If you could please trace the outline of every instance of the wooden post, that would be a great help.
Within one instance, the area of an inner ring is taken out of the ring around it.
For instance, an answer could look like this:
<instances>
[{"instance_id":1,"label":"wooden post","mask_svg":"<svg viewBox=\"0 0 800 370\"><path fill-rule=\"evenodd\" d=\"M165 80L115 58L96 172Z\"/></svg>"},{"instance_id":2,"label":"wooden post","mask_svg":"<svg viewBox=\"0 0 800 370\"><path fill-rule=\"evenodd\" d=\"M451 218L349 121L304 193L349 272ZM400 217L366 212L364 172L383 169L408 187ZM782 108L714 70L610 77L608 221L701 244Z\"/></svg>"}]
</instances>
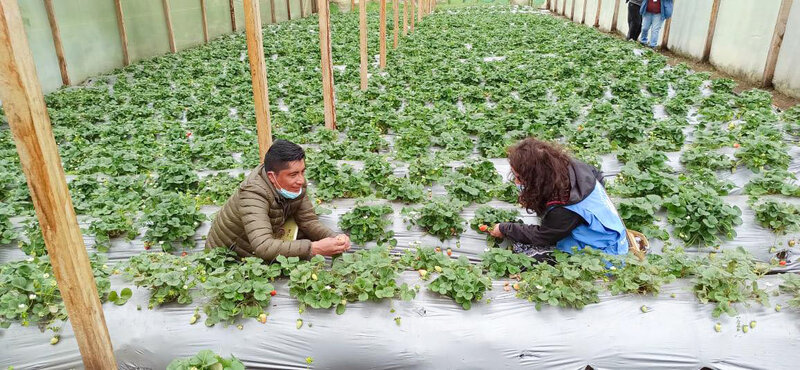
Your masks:
<instances>
[{"instance_id":1,"label":"wooden post","mask_svg":"<svg viewBox=\"0 0 800 370\"><path fill-rule=\"evenodd\" d=\"M762 86L767 87L771 87L773 84L773 80L777 63L786 29L787 22L789 17L793 1L794 0L782 0L773 34L762 80Z\"/></svg>"},{"instance_id":2,"label":"wooden post","mask_svg":"<svg viewBox=\"0 0 800 370\"><path fill-rule=\"evenodd\" d=\"M163 10L165 18L165 22L167 27L168 38L170 50L172 53L176 53L176 47L173 30L170 11L169 0L162 0Z\"/></svg>"},{"instance_id":3,"label":"wooden post","mask_svg":"<svg viewBox=\"0 0 800 370\"><path fill-rule=\"evenodd\" d=\"M671 26L671 18L670 18L665 21L665 23L663 29L663 33L661 47L662 50L668 50L668 43L670 34Z\"/></svg>"},{"instance_id":4,"label":"wooden post","mask_svg":"<svg viewBox=\"0 0 800 370\"><path fill-rule=\"evenodd\" d=\"M328 0L317 0L319 13L319 30L321 57L321 65L324 109L325 127L332 130L336 129L336 120L334 92L334 84L332 66L331 44L330 23L330 13Z\"/></svg>"},{"instance_id":5,"label":"wooden post","mask_svg":"<svg viewBox=\"0 0 800 370\"><path fill-rule=\"evenodd\" d=\"M612 19L612 23L610 31L612 33L616 31L617 31L618 25L619 12L620 0L616 0L615 2L615 6L613 15Z\"/></svg>"},{"instance_id":6,"label":"wooden post","mask_svg":"<svg viewBox=\"0 0 800 370\"><path fill-rule=\"evenodd\" d=\"M68 189L64 171L31 53L17 0L0 0L0 97L17 150L22 170L25 175L55 277L82 356L83 366L88 369L116 369L117 365L96 287L93 273Z\"/></svg>"},{"instance_id":7,"label":"wooden post","mask_svg":"<svg viewBox=\"0 0 800 370\"><path fill-rule=\"evenodd\" d=\"M546 2L546 6L545 7L549 10L551 10L551 0L547 0Z\"/></svg>"},{"instance_id":8,"label":"wooden post","mask_svg":"<svg viewBox=\"0 0 800 370\"><path fill-rule=\"evenodd\" d=\"M598 0L598 4L596 12L596 16L595 21L593 26L595 27L599 27L599 21L601 10L603 0Z\"/></svg>"},{"instance_id":9,"label":"wooden post","mask_svg":"<svg viewBox=\"0 0 800 370\"><path fill-rule=\"evenodd\" d=\"M354 11L355 7L355 0L350 0L350 11ZM358 0L360 1L362 0ZM365 1L367 0L363 0Z\"/></svg>"},{"instance_id":10,"label":"wooden post","mask_svg":"<svg viewBox=\"0 0 800 370\"><path fill-rule=\"evenodd\" d=\"M380 0L380 16L379 29L380 45L379 43L380 51L379 49L380 55L379 64L381 69L385 69L386 65L387 50L386 49L386 10L386 0Z\"/></svg>"},{"instance_id":11,"label":"wooden post","mask_svg":"<svg viewBox=\"0 0 800 370\"><path fill-rule=\"evenodd\" d=\"M577 0L572 0L571 9L571 13L570 18L573 22L574 20L575 4Z\"/></svg>"},{"instance_id":12,"label":"wooden post","mask_svg":"<svg viewBox=\"0 0 800 370\"><path fill-rule=\"evenodd\" d=\"M229 0L229 8L231 25L231 29L232 33L237 31L236 22L235 11L234 4L234 0Z\"/></svg>"},{"instance_id":13,"label":"wooden post","mask_svg":"<svg viewBox=\"0 0 800 370\"><path fill-rule=\"evenodd\" d=\"M706 63L709 59L717 22L720 3L720 0L714 0L712 5L711 12L707 34L704 51L701 61Z\"/></svg>"},{"instance_id":14,"label":"wooden post","mask_svg":"<svg viewBox=\"0 0 800 370\"><path fill-rule=\"evenodd\" d=\"M408 30L408 1L410 0L403 0L403 36L407 36Z\"/></svg>"},{"instance_id":15,"label":"wooden post","mask_svg":"<svg viewBox=\"0 0 800 370\"><path fill-rule=\"evenodd\" d=\"M270 0L270 8L271 24L273 24L277 23L276 13L275 8L275 0Z\"/></svg>"},{"instance_id":16,"label":"wooden post","mask_svg":"<svg viewBox=\"0 0 800 370\"><path fill-rule=\"evenodd\" d=\"M399 0L392 0L393 10L394 29L393 36L394 36L393 43L393 47L395 50L398 46L399 38Z\"/></svg>"},{"instance_id":17,"label":"wooden post","mask_svg":"<svg viewBox=\"0 0 800 370\"><path fill-rule=\"evenodd\" d=\"M115 0L115 7L116 15L121 42L121 46L123 57L123 65L126 66L130 64L129 54L128 49L128 43L126 30L124 22L124 17L122 8L120 0Z\"/></svg>"},{"instance_id":18,"label":"wooden post","mask_svg":"<svg viewBox=\"0 0 800 370\"><path fill-rule=\"evenodd\" d=\"M582 17L581 24L585 24L586 18L586 9L588 4L588 0L584 0L582 15Z\"/></svg>"},{"instance_id":19,"label":"wooden post","mask_svg":"<svg viewBox=\"0 0 800 370\"><path fill-rule=\"evenodd\" d=\"M58 62L62 79L62 83L67 86L71 84L67 69L60 33L54 12L52 0L44 0L44 3L46 10L50 27Z\"/></svg>"},{"instance_id":20,"label":"wooden post","mask_svg":"<svg viewBox=\"0 0 800 370\"><path fill-rule=\"evenodd\" d=\"M564 16L566 15L566 0L563 0L561 10L561 15Z\"/></svg>"},{"instance_id":21,"label":"wooden post","mask_svg":"<svg viewBox=\"0 0 800 370\"><path fill-rule=\"evenodd\" d=\"M311 0L311 10L312 14L316 14L317 12L317 2L313 0Z\"/></svg>"},{"instance_id":22,"label":"wooden post","mask_svg":"<svg viewBox=\"0 0 800 370\"><path fill-rule=\"evenodd\" d=\"M304 18L305 16L304 4L303 0L298 0L298 2L300 6L300 12L301 18Z\"/></svg>"},{"instance_id":23,"label":"wooden post","mask_svg":"<svg viewBox=\"0 0 800 370\"><path fill-rule=\"evenodd\" d=\"M206 7L205 0L200 0L201 11L202 23L202 27L204 38L204 42L207 43L209 42L209 37L207 20Z\"/></svg>"},{"instance_id":24,"label":"wooden post","mask_svg":"<svg viewBox=\"0 0 800 370\"><path fill-rule=\"evenodd\" d=\"M287 9L287 20L291 20L292 19L291 14L290 4L290 0L285 0L285 2Z\"/></svg>"},{"instance_id":25,"label":"wooden post","mask_svg":"<svg viewBox=\"0 0 800 370\"><path fill-rule=\"evenodd\" d=\"M263 161L267 151L272 144L271 127L271 118L269 106L268 85L264 56L262 27L259 0L243 0L247 48L252 82L260 160Z\"/></svg>"},{"instance_id":26,"label":"wooden post","mask_svg":"<svg viewBox=\"0 0 800 370\"><path fill-rule=\"evenodd\" d=\"M419 8L417 12L417 22L420 22L422 19L423 7L421 1L422 0L415 0L418 1L417 6ZM412 28L413 30L413 25Z\"/></svg>"},{"instance_id":27,"label":"wooden post","mask_svg":"<svg viewBox=\"0 0 800 370\"><path fill-rule=\"evenodd\" d=\"M415 8L416 6L415 1L417 0L408 0L406 1L410 1L411 7L411 12L410 17L411 25L410 29L412 33L413 32L415 28L415 19L416 21L415 14Z\"/></svg>"},{"instance_id":28,"label":"wooden post","mask_svg":"<svg viewBox=\"0 0 800 370\"><path fill-rule=\"evenodd\" d=\"M368 62L367 39L367 21L366 0L359 0L359 29L360 51L360 87L363 92L368 88Z\"/></svg>"}]
</instances>

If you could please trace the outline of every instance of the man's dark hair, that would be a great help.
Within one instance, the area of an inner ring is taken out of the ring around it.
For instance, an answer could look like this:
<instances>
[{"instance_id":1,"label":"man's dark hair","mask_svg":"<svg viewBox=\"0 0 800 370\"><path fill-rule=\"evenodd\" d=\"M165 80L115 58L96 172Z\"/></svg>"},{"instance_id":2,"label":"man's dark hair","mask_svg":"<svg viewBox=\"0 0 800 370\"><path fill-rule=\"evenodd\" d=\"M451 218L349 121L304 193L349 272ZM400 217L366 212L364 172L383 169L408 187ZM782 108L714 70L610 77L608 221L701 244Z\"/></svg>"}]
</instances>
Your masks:
<instances>
[{"instance_id":1,"label":"man's dark hair","mask_svg":"<svg viewBox=\"0 0 800 370\"><path fill-rule=\"evenodd\" d=\"M269 149L264 158L264 167L267 172L271 171L276 173L287 168L289 162L303 160L305 157L305 153L302 147L296 144L286 140L276 140Z\"/></svg>"}]
</instances>

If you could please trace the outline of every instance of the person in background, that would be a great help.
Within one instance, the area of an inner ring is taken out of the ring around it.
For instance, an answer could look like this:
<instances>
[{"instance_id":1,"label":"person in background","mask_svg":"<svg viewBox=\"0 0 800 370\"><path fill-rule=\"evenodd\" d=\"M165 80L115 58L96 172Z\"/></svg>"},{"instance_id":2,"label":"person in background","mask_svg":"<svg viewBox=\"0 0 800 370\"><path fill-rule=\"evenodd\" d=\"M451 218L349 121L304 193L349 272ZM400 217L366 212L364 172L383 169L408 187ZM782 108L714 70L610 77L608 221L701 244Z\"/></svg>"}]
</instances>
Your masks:
<instances>
[{"instance_id":1,"label":"person in background","mask_svg":"<svg viewBox=\"0 0 800 370\"><path fill-rule=\"evenodd\" d=\"M664 22L672 16L673 8L673 0L643 0L640 9L640 13L642 16L642 30L641 43L654 49L658 45L660 32Z\"/></svg>"},{"instance_id":2,"label":"person in background","mask_svg":"<svg viewBox=\"0 0 800 370\"><path fill-rule=\"evenodd\" d=\"M627 37L627 40L631 40L638 41L641 33L642 23L642 16L640 13L641 6L643 0L626 0L628 4L628 25L629 29Z\"/></svg>"},{"instance_id":3,"label":"person in background","mask_svg":"<svg viewBox=\"0 0 800 370\"><path fill-rule=\"evenodd\" d=\"M559 145L528 137L509 149L508 156L515 183L520 190L519 203L529 211L535 212L540 220L540 225L529 225L513 223L499 223L488 231L493 237L510 239L515 253L523 253L539 261L551 261L554 249L571 253L574 247L581 249L590 247L611 255L625 255L629 250L626 228L604 189L602 173L594 167L573 158Z\"/></svg>"},{"instance_id":4,"label":"person in background","mask_svg":"<svg viewBox=\"0 0 800 370\"><path fill-rule=\"evenodd\" d=\"M271 262L278 256L309 258L317 255L330 256L346 252L350 247L350 240L347 235L335 233L319 221L313 205L308 196L306 190L304 151L300 146L285 140L276 140L266 153L263 164L256 167L244 181L240 184L215 217L206 240L206 248L224 247L232 250L242 257L258 257Z\"/></svg>"}]
</instances>

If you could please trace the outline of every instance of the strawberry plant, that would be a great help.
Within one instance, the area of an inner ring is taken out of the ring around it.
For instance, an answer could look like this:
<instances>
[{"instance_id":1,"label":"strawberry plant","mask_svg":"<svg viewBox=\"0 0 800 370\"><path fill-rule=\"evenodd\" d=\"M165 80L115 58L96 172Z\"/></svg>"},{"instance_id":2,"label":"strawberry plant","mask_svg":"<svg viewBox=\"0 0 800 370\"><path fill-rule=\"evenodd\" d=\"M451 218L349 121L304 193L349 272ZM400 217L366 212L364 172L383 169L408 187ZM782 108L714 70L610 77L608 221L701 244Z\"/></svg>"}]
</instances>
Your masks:
<instances>
[{"instance_id":1,"label":"strawberry plant","mask_svg":"<svg viewBox=\"0 0 800 370\"><path fill-rule=\"evenodd\" d=\"M673 275L665 273L663 265L657 263L651 262L650 258L643 261L632 255L627 255L622 263L612 268L611 274L613 278L609 285L610 291L614 294L649 294L658 295L662 285L671 282L675 278Z\"/></svg>"},{"instance_id":2,"label":"strawberry plant","mask_svg":"<svg viewBox=\"0 0 800 370\"><path fill-rule=\"evenodd\" d=\"M733 239L736 234L733 228L741 224L741 211L738 207L725 204L724 200L712 189L701 185L683 184L677 194L665 199L663 204L667 211L668 220L675 227L674 231L680 239L685 241L689 245L711 246L719 241L719 235L723 235L728 239Z\"/></svg>"},{"instance_id":3,"label":"strawberry plant","mask_svg":"<svg viewBox=\"0 0 800 370\"><path fill-rule=\"evenodd\" d=\"M31 257L26 260L9 262L0 265L0 328L8 328L12 322L19 322L23 327L34 323L43 331L47 329L57 331L61 328L51 325L58 320L67 320L66 310L54 276L52 266L47 256L42 257ZM90 262L94 275L97 291L101 301L105 301L110 289L110 282L109 277L112 271L105 265L106 257L90 254Z\"/></svg>"},{"instance_id":4,"label":"strawberry plant","mask_svg":"<svg viewBox=\"0 0 800 370\"><path fill-rule=\"evenodd\" d=\"M402 177L390 176L385 179L385 183L377 192L377 196L392 201L398 200L407 203L414 203L422 201L425 197L422 185L414 183L407 177Z\"/></svg>"},{"instance_id":5,"label":"strawberry plant","mask_svg":"<svg viewBox=\"0 0 800 370\"><path fill-rule=\"evenodd\" d=\"M608 188L609 193L625 197L645 197L648 195L657 195L663 198L675 194L678 184L678 180L676 176L667 171L656 169L652 170L648 169L641 169L636 163L630 163L623 166L619 174Z\"/></svg>"},{"instance_id":6,"label":"strawberry plant","mask_svg":"<svg viewBox=\"0 0 800 370\"><path fill-rule=\"evenodd\" d=\"M768 271L767 267L757 264L749 253L740 247L734 250L727 250L713 258L709 259L709 263L696 271L696 276L692 280L694 293L702 303L715 302L716 306L712 313L713 317L719 317L722 313L726 313L730 316L734 316L738 313L733 304L738 303L746 303L751 300L755 300L765 306L769 306L768 294L758 286L757 280Z\"/></svg>"},{"instance_id":7,"label":"strawberry plant","mask_svg":"<svg viewBox=\"0 0 800 370\"><path fill-rule=\"evenodd\" d=\"M385 229L392 225L392 221L385 216L393 214L392 206L386 205L356 205L352 210L343 214L339 222L339 227L343 230L347 231L353 242L360 245L363 245L371 241L375 241L380 245L387 243L392 246L395 246L397 242L393 237L394 231Z\"/></svg>"},{"instance_id":8,"label":"strawberry plant","mask_svg":"<svg viewBox=\"0 0 800 370\"><path fill-rule=\"evenodd\" d=\"M399 259L398 264L405 269L431 271L435 271L437 266L440 268L449 264L453 261L440 250L438 251L431 247L418 247L414 249L406 249Z\"/></svg>"},{"instance_id":9,"label":"strawberry plant","mask_svg":"<svg viewBox=\"0 0 800 370\"><path fill-rule=\"evenodd\" d=\"M408 173L408 178L414 183L424 185L429 185L443 177L448 172L450 172L450 168L446 166L444 159L436 155L428 155L418 157L409 164Z\"/></svg>"},{"instance_id":10,"label":"strawberry plant","mask_svg":"<svg viewBox=\"0 0 800 370\"><path fill-rule=\"evenodd\" d=\"M796 274L790 273L780 274L782 281L779 288L781 292L790 294L793 297L787 302L791 307L800 308L800 277Z\"/></svg>"},{"instance_id":11,"label":"strawberry plant","mask_svg":"<svg viewBox=\"0 0 800 370\"><path fill-rule=\"evenodd\" d=\"M35 257L38 256L43 256L47 254L46 246L40 225L36 219L29 219L26 223L23 231L25 238L18 241L18 245L26 255Z\"/></svg>"},{"instance_id":12,"label":"strawberry plant","mask_svg":"<svg viewBox=\"0 0 800 370\"><path fill-rule=\"evenodd\" d=\"M217 269L210 274L207 280L203 285L204 293L210 297L209 301L204 305L203 309L207 316L205 323L208 327L219 323L231 324L239 317L258 318L269 306L271 296L270 292L274 290L272 283L275 278L281 275L281 264L265 264L262 259L255 257L242 258L241 263L229 266L225 269Z\"/></svg>"},{"instance_id":13,"label":"strawberry plant","mask_svg":"<svg viewBox=\"0 0 800 370\"><path fill-rule=\"evenodd\" d=\"M470 221L470 228L475 231L486 232L479 229L481 225L486 225L488 229L492 229L497 224L507 222L518 223L522 223L522 220L520 219L518 210L514 209L505 209L488 206L481 206L475 210L475 215ZM487 245L490 247L497 247L502 241L502 239L498 239L493 237L487 233Z\"/></svg>"},{"instance_id":14,"label":"strawberry plant","mask_svg":"<svg viewBox=\"0 0 800 370\"><path fill-rule=\"evenodd\" d=\"M598 253L588 248L582 251L571 254L560 252L554 252L555 264L541 263L535 265L529 270L522 273L518 297L535 303L536 310L540 310L543 303L560 307L571 307L580 309L589 304L597 303L599 299L600 285L596 282L606 271L605 263Z\"/></svg>"},{"instance_id":15,"label":"strawberry plant","mask_svg":"<svg viewBox=\"0 0 800 370\"><path fill-rule=\"evenodd\" d=\"M167 370L244 370L245 368L244 364L234 356L227 358L218 355L209 350L201 350L196 354L187 358L181 358L173 360L167 367Z\"/></svg>"},{"instance_id":16,"label":"strawberry plant","mask_svg":"<svg viewBox=\"0 0 800 370\"><path fill-rule=\"evenodd\" d=\"M9 244L20 237L18 233L14 228L13 225L10 220L10 219L14 214L11 208L4 204L0 206L0 245L5 245Z\"/></svg>"},{"instance_id":17,"label":"strawberry plant","mask_svg":"<svg viewBox=\"0 0 800 370\"><path fill-rule=\"evenodd\" d=\"M676 278L684 278L695 274L698 267L705 262L686 254L683 247L672 248L668 243L662 249L662 255L648 255L648 259L661 265L663 268L664 273L671 275Z\"/></svg>"},{"instance_id":18,"label":"strawberry plant","mask_svg":"<svg viewBox=\"0 0 800 370\"><path fill-rule=\"evenodd\" d=\"M787 170L791 158L787 152L786 144L780 140L775 140L761 136L751 138L747 138L742 141L741 149L734 154L739 162L755 172L759 172L765 169Z\"/></svg>"},{"instance_id":19,"label":"strawberry plant","mask_svg":"<svg viewBox=\"0 0 800 370\"><path fill-rule=\"evenodd\" d=\"M177 163L163 162L158 164L157 171L157 175L155 178L155 185L164 190L170 191L175 191L188 192L196 189L199 184L199 179L193 168L189 164L183 163Z\"/></svg>"},{"instance_id":20,"label":"strawberry plant","mask_svg":"<svg viewBox=\"0 0 800 370\"><path fill-rule=\"evenodd\" d=\"M750 206L755 212L756 221L764 227L768 228L779 235L789 232L800 231L800 208L796 205L791 204L768 199L762 202L756 202L751 199Z\"/></svg>"},{"instance_id":21,"label":"strawberry plant","mask_svg":"<svg viewBox=\"0 0 800 370\"><path fill-rule=\"evenodd\" d=\"M186 248L194 246L193 238L196 229L202 221L206 221L206 216L200 212L194 200L190 196L173 193L157 192L153 196L144 212L141 222L146 229L144 236L145 243L160 245L163 251L168 252L173 249L173 243L178 243Z\"/></svg>"},{"instance_id":22,"label":"strawberry plant","mask_svg":"<svg viewBox=\"0 0 800 370\"><path fill-rule=\"evenodd\" d=\"M447 180L445 187L448 193L448 195L456 199L467 202L486 203L492 199L491 186L485 182L461 174L453 173Z\"/></svg>"},{"instance_id":23,"label":"strawberry plant","mask_svg":"<svg viewBox=\"0 0 800 370\"><path fill-rule=\"evenodd\" d=\"M200 279L205 279L205 269L192 263L190 259L176 256L166 253L154 253L144 252L132 257L121 266L121 270L126 278L138 287L144 287L150 290L150 295L148 308L152 309L157 306L169 303L188 304L192 302L191 290L200 283Z\"/></svg>"},{"instance_id":24,"label":"strawberry plant","mask_svg":"<svg viewBox=\"0 0 800 370\"><path fill-rule=\"evenodd\" d=\"M483 275L480 269L470 264L466 257L462 256L459 260L451 264L442 267L442 273L428 285L428 289L434 292L451 297L465 310L469 310L472 306L472 302L481 300L486 290L491 289L491 279Z\"/></svg>"},{"instance_id":25,"label":"strawberry plant","mask_svg":"<svg viewBox=\"0 0 800 370\"><path fill-rule=\"evenodd\" d=\"M483 270L487 272L491 278L498 279L512 275L520 274L521 272L530 268L537 261L523 254L518 254L506 249L500 248L492 248L481 255L481 263Z\"/></svg>"},{"instance_id":26,"label":"strawberry plant","mask_svg":"<svg viewBox=\"0 0 800 370\"><path fill-rule=\"evenodd\" d=\"M688 149L681 154L680 162L689 170L698 169L723 170L728 170L735 167L733 160L724 154L715 152L703 147L695 146Z\"/></svg>"},{"instance_id":27,"label":"strawberry plant","mask_svg":"<svg viewBox=\"0 0 800 370\"><path fill-rule=\"evenodd\" d=\"M624 222L627 228L641 232L651 238L657 238L663 240L667 240L669 236L664 229L654 224L656 220L656 213L660 210L662 201L661 197L654 195L649 195L645 197L622 199L617 205L617 209L620 216Z\"/></svg>"},{"instance_id":28,"label":"strawberry plant","mask_svg":"<svg viewBox=\"0 0 800 370\"><path fill-rule=\"evenodd\" d=\"M509 203L513 204L517 204L519 200L519 191L516 186L516 184L512 182L503 182L492 189L493 197L499 200Z\"/></svg>"},{"instance_id":29,"label":"strawberry plant","mask_svg":"<svg viewBox=\"0 0 800 370\"><path fill-rule=\"evenodd\" d=\"M770 170L762 172L760 177L753 178L746 184L744 189L745 193L752 196L771 195L780 195L800 197L800 186L796 185L792 182L797 179L794 174L784 170Z\"/></svg>"},{"instance_id":30,"label":"strawberry plant","mask_svg":"<svg viewBox=\"0 0 800 370\"><path fill-rule=\"evenodd\" d=\"M235 177L225 173L218 173L216 174L207 176L202 178L198 186L197 197L198 205L213 205L222 206L244 180L244 174L240 174Z\"/></svg>"},{"instance_id":31,"label":"strawberry plant","mask_svg":"<svg viewBox=\"0 0 800 370\"><path fill-rule=\"evenodd\" d=\"M419 226L426 232L443 240L460 235L464 230L464 225L465 221L459 214L467 204L457 200L439 197L435 197L420 208L413 208L405 207L401 212L409 224L408 229L413 225Z\"/></svg>"},{"instance_id":32,"label":"strawberry plant","mask_svg":"<svg viewBox=\"0 0 800 370\"><path fill-rule=\"evenodd\" d=\"M136 237L138 231L134 226L134 220L132 215L127 212L121 211L114 213L101 216L91 222L88 231L91 234L95 236L95 247L101 252L107 252L110 247L110 239L125 236L127 240L131 240Z\"/></svg>"},{"instance_id":33,"label":"strawberry plant","mask_svg":"<svg viewBox=\"0 0 800 370\"><path fill-rule=\"evenodd\" d=\"M467 162L462 166L457 168L456 172L487 184L498 184L502 181L502 177L496 170L492 162L487 160L472 160Z\"/></svg>"}]
</instances>

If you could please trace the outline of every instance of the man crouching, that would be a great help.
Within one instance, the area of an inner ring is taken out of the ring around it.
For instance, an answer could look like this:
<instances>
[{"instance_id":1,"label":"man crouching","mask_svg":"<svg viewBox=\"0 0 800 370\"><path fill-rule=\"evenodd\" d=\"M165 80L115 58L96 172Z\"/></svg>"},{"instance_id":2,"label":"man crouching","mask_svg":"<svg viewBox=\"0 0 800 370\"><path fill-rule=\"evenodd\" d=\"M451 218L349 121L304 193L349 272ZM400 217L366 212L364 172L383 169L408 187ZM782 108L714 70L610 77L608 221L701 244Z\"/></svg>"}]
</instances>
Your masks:
<instances>
[{"instance_id":1,"label":"man crouching","mask_svg":"<svg viewBox=\"0 0 800 370\"><path fill-rule=\"evenodd\" d=\"M309 258L315 255L329 256L341 253L350 248L349 236L342 234L338 235L320 222L306 191L304 151L300 146L285 140L276 140L265 155L263 164L256 167L226 202L214 219L206 241L206 248L223 247L229 248L242 257L256 256L271 262L278 256Z\"/></svg>"}]
</instances>

